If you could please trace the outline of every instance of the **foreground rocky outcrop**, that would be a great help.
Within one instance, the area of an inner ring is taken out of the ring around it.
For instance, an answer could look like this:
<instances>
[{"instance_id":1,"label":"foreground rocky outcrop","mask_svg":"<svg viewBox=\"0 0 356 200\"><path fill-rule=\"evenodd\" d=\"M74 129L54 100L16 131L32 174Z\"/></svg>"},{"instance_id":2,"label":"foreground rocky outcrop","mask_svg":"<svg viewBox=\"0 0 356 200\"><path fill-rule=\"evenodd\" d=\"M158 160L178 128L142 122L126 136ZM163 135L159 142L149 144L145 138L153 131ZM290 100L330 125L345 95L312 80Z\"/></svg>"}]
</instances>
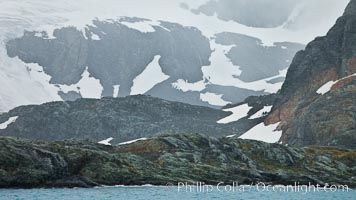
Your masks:
<instances>
[{"instance_id":1,"label":"foreground rocky outcrop","mask_svg":"<svg viewBox=\"0 0 356 200\"><path fill-rule=\"evenodd\" d=\"M356 114L356 19L356 0L351 0L343 16L338 19L336 24L328 33L325 37L320 37L308 44L305 50L297 53L290 67L284 84L277 98L272 111L265 121L266 125L280 122L279 128L284 131L281 140L284 144L301 146L316 145L338 146L345 148L356 149Z\"/></svg>"},{"instance_id":2,"label":"foreground rocky outcrop","mask_svg":"<svg viewBox=\"0 0 356 200\"><path fill-rule=\"evenodd\" d=\"M202 181L211 184L220 182L231 183L235 181L249 184L261 181L276 184L292 184L296 181L302 184L326 184L346 184L350 187L356 187L356 169L354 165L356 160L356 152L328 147L316 147L296 148L275 144L269 144L256 141L242 140L235 138L215 138L194 134L174 135L164 135L154 138L126 145L116 146L107 146L87 141L36 142L8 137L0 137L0 187L4 188L15 187L90 187L100 185L113 185L122 184L129 185L146 184L165 185L169 183Z\"/></svg>"}]
</instances>

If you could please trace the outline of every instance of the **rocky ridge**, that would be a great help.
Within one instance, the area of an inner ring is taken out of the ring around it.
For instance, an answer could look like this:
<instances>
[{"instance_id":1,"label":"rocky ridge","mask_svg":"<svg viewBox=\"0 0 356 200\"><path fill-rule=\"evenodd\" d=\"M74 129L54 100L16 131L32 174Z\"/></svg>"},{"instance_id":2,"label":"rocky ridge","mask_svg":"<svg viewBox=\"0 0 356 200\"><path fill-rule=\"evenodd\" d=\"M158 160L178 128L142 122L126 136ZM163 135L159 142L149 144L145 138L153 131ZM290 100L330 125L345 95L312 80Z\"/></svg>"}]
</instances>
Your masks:
<instances>
[{"instance_id":1,"label":"rocky ridge","mask_svg":"<svg viewBox=\"0 0 356 200\"><path fill-rule=\"evenodd\" d=\"M91 187L101 185L139 185L144 184L165 185L169 183L202 181L209 185L221 182L228 184L235 181L246 184L261 182L276 184L293 184L297 181L301 184L341 184L356 188L355 152L328 147L313 147L297 148L248 140L242 140L235 138L222 138L218 139L197 134L168 134L143 141L139 141L128 145L108 146L86 141L35 142L27 140L5 137L0 137L0 188L20 187L24 188L41 187Z\"/></svg>"},{"instance_id":2,"label":"rocky ridge","mask_svg":"<svg viewBox=\"0 0 356 200\"><path fill-rule=\"evenodd\" d=\"M75 139L79 140L88 139L99 141L112 137L114 138L113 142L118 143L141 138L145 138L164 133L199 133L215 137L231 135L233 134L240 135L245 130L251 127L239 122L233 122L226 124L220 124L216 122L230 115L233 113L206 107L197 106L176 102L167 101L153 97L141 95L120 98L86 99L79 99L75 101L61 102L53 102L40 105L22 106L0 115L0 124L5 124L14 117L17 119L0 130L0 136L11 136L43 141L49 141L69 139Z\"/></svg>"}]
</instances>

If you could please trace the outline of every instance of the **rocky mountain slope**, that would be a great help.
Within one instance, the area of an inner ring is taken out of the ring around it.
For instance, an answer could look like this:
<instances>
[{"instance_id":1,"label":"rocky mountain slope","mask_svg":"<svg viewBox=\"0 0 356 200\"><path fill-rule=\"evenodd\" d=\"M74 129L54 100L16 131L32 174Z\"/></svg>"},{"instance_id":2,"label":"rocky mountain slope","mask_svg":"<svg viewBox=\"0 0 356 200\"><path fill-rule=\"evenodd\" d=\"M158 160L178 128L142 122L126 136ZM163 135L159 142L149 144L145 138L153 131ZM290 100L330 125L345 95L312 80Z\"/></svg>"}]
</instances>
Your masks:
<instances>
[{"instance_id":1,"label":"rocky mountain slope","mask_svg":"<svg viewBox=\"0 0 356 200\"><path fill-rule=\"evenodd\" d=\"M123 97L138 94L146 94L168 100L198 105L215 107L226 105L222 103L211 103L221 94L221 102L238 102L252 95L261 95L273 92L281 85L281 81L274 83L265 82L260 88L254 82L277 76L282 77L281 71L287 68L296 52L304 48L304 45L288 42L275 43L275 46L267 47L263 46L261 40L250 36L233 33L223 33L215 35L215 43L208 39L199 29L192 27L186 27L176 23L161 21L156 25L152 25L150 31L144 31L133 28L133 24L150 24L151 20L139 18L122 18L118 20L92 21L93 25L88 25L84 32L72 27L67 27L55 30L51 39L46 32L25 32L23 37L11 40L6 43L7 54L11 58L17 57L27 64L29 70L32 74L36 72L50 77L49 84L56 86L60 97L64 100L72 100L78 98ZM234 79L240 80L241 84L233 84L225 82L214 83L216 75L208 70L217 65L226 65L235 68ZM204 98L208 93L211 97ZM227 62L230 58L232 63ZM89 83L93 83L90 88ZM221 52L223 48L225 53ZM212 45L216 45L215 49Z\"/></svg>"},{"instance_id":2,"label":"rocky mountain slope","mask_svg":"<svg viewBox=\"0 0 356 200\"><path fill-rule=\"evenodd\" d=\"M22 106L0 115L0 136L11 136L27 138L37 140L48 141L70 139L89 139L99 141L112 137L114 143L123 142L140 138L149 138L157 134L164 133L199 133L211 136L226 136L234 134L239 135L251 127L265 118L261 118L255 119L248 123L234 122L218 123L218 121L226 118L234 114L229 111L224 111L206 107L194 106L177 102L172 102L148 96L140 95L121 98L104 98L100 100L90 99L81 99L71 102L54 102L36 106ZM246 118L255 113L251 112Z\"/></svg>"},{"instance_id":3,"label":"rocky mountain slope","mask_svg":"<svg viewBox=\"0 0 356 200\"><path fill-rule=\"evenodd\" d=\"M266 124L274 124L280 122L279 128L284 131L281 140L284 144L303 146L316 145L338 146L348 148L356 149L356 114L356 26L356 0L351 0L342 17L341 16L325 37L320 37L308 44L305 50L297 53L288 71L286 79L275 103L271 113L266 120Z\"/></svg>"},{"instance_id":4,"label":"rocky mountain slope","mask_svg":"<svg viewBox=\"0 0 356 200\"><path fill-rule=\"evenodd\" d=\"M323 147L294 148L276 144L268 144L256 141L227 138L218 139L197 134L185 134L183 135L165 135L155 138L126 145L114 146L106 146L88 141L78 142L73 141L57 142L33 142L26 140L4 137L0 137L0 187L90 187L100 185L132 185L151 184L158 185L177 184L177 182L192 182L200 181L210 184L239 182L241 184L248 184L262 182L277 184L293 184L297 182L301 184L338 184L356 187L356 170L354 164L356 153L340 149Z\"/></svg>"},{"instance_id":5,"label":"rocky mountain slope","mask_svg":"<svg viewBox=\"0 0 356 200\"><path fill-rule=\"evenodd\" d=\"M250 13L266 13L266 1L255 1L246 4L245 0L232 1L226 0L217 1L199 0L152 0L148 1L136 0L97 0L59 1L32 0L31 2L19 0L5 0L0 2L0 48L0 98L0 112L5 112L20 105L39 104L52 101L69 100L80 98L122 97L127 95L146 94L168 100L217 108L227 104L240 102L247 97L253 95L264 95L278 91L283 83L286 71L296 51L304 48L305 43L320 34L324 34L329 26L343 10L347 0L282 1L269 0L268 17ZM320 2L333 8L325 15L317 13L315 7Z\"/></svg>"}]
</instances>

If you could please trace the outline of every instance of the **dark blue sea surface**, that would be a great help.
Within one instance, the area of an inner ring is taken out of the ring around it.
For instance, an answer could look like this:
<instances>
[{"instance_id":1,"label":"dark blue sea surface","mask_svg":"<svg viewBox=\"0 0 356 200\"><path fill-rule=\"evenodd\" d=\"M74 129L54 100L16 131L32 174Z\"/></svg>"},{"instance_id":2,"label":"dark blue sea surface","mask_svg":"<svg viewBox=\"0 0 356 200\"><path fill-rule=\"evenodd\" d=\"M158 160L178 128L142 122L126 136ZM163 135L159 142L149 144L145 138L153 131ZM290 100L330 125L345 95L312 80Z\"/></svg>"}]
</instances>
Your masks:
<instances>
[{"instance_id":1,"label":"dark blue sea surface","mask_svg":"<svg viewBox=\"0 0 356 200\"><path fill-rule=\"evenodd\" d=\"M186 190L184 188L179 191L177 187L173 186L172 187L136 186L129 187L119 186L115 187L102 187L86 189L82 188L66 189L0 189L0 199L3 200L80 200L98 200L102 199L109 200L166 200L199 199L238 199L249 199L253 200L258 199L270 199L277 200L281 199L296 200L301 199L326 200L330 199L343 200L356 200L356 190L340 191L321 191L317 192L311 191L287 191L283 188L279 188L280 191L263 191L263 187L258 190L255 186L251 189L243 191L229 190L232 188L227 188L227 192L223 186L220 191L215 187L212 192L203 191L198 189Z\"/></svg>"}]
</instances>

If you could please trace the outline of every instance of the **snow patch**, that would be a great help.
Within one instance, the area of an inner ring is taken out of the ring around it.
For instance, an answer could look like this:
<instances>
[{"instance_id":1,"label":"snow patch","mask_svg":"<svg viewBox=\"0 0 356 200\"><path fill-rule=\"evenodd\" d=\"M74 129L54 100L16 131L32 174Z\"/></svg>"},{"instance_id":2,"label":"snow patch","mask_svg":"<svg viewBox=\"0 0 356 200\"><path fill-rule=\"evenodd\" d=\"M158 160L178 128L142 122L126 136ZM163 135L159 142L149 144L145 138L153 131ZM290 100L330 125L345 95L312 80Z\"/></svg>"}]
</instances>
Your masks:
<instances>
[{"instance_id":1,"label":"snow patch","mask_svg":"<svg viewBox=\"0 0 356 200\"><path fill-rule=\"evenodd\" d=\"M35 35L35 37L41 37L42 39L43 35L41 32L36 32Z\"/></svg>"},{"instance_id":2,"label":"snow patch","mask_svg":"<svg viewBox=\"0 0 356 200\"><path fill-rule=\"evenodd\" d=\"M211 65L207 66L203 66L202 69L203 73L207 80L213 84L224 86L232 86L246 89L254 91L263 91L269 93L275 93L281 88L283 84L282 82L278 83L269 83L267 82L275 78L286 77L287 69L280 70L278 75L264 79L256 81L250 82L244 82L237 77L241 75L240 67L233 65L231 61L226 57L226 53L230 51L233 45L229 46L219 45L221 44L216 44L214 40L211 41L211 46L214 50L210 58Z\"/></svg>"},{"instance_id":3,"label":"snow patch","mask_svg":"<svg viewBox=\"0 0 356 200\"><path fill-rule=\"evenodd\" d=\"M145 20L141 20L143 21L133 22L121 21L120 23L132 29L138 30L139 31L143 33L145 33L156 32L155 27L159 27L169 32L170 32L170 30L166 28L161 25L161 22L157 21Z\"/></svg>"},{"instance_id":4,"label":"snow patch","mask_svg":"<svg viewBox=\"0 0 356 200\"><path fill-rule=\"evenodd\" d=\"M15 117L11 117L5 122L0 124L0 129L6 129L8 126L9 125L13 123L17 120L18 116L13 116Z\"/></svg>"},{"instance_id":5,"label":"snow patch","mask_svg":"<svg viewBox=\"0 0 356 200\"><path fill-rule=\"evenodd\" d=\"M155 30L149 22L152 22L150 21L143 21L131 23L132 22L127 22L123 21L125 22L119 22L122 24L132 29L134 29L144 33L153 32L155 32Z\"/></svg>"},{"instance_id":6,"label":"snow patch","mask_svg":"<svg viewBox=\"0 0 356 200\"><path fill-rule=\"evenodd\" d=\"M116 98L120 95L119 94L120 85L114 85L113 88L114 88L113 93L113 97Z\"/></svg>"},{"instance_id":7,"label":"snow patch","mask_svg":"<svg viewBox=\"0 0 356 200\"><path fill-rule=\"evenodd\" d=\"M180 79L173 83L172 82L172 87L176 89L180 90L184 92L193 91L197 91L199 92L205 89L207 84L205 80L202 80L194 83L190 83L186 80Z\"/></svg>"},{"instance_id":8,"label":"snow patch","mask_svg":"<svg viewBox=\"0 0 356 200\"><path fill-rule=\"evenodd\" d=\"M318 94L323 95L329 92L334 85L340 81L351 77L356 76L356 72L355 74L350 75L335 81L330 81L326 83L322 86L316 91L317 93Z\"/></svg>"},{"instance_id":9,"label":"snow patch","mask_svg":"<svg viewBox=\"0 0 356 200\"><path fill-rule=\"evenodd\" d=\"M277 126L278 128L279 123L267 126L262 122L251 129L238 138L242 139L246 139L262 141L268 143L277 143L280 139L282 135L282 131L276 131Z\"/></svg>"},{"instance_id":10,"label":"snow patch","mask_svg":"<svg viewBox=\"0 0 356 200\"><path fill-rule=\"evenodd\" d=\"M101 39L99 35L92 33L91 34L91 39L94 40L100 40Z\"/></svg>"},{"instance_id":11,"label":"snow patch","mask_svg":"<svg viewBox=\"0 0 356 200\"><path fill-rule=\"evenodd\" d=\"M211 93L207 92L207 93L200 94L200 99L205 102L207 102L211 105L220 106L224 106L230 103L232 103L233 102L229 102L222 99L223 94L219 95L214 93Z\"/></svg>"},{"instance_id":12,"label":"snow patch","mask_svg":"<svg viewBox=\"0 0 356 200\"><path fill-rule=\"evenodd\" d=\"M119 143L119 145L125 145L134 143L140 141L149 140L146 138L141 138L137 139L125 142Z\"/></svg>"},{"instance_id":13,"label":"snow patch","mask_svg":"<svg viewBox=\"0 0 356 200\"><path fill-rule=\"evenodd\" d=\"M114 138L111 137L105 140L100 141L97 143L109 146L111 146L111 143L110 143Z\"/></svg>"},{"instance_id":14,"label":"snow patch","mask_svg":"<svg viewBox=\"0 0 356 200\"><path fill-rule=\"evenodd\" d=\"M317 93L323 95L329 92L332 87L336 82L337 84L337 81L330 81L326 83L317 90Z\"/></svg>"},{"instance_id":15,"label":"snow patch","mask_svg":"<svg viewBox=\"0 0 356 200\"><path fill-rule=\"evenodd\" d=\"M133 85L131 89L131 95L143 94L150 90L152 88L157 84L162 82L168 79L170 77L169 76L163 73L160 64L159 66L159 61L161 57L162 56L158 55L156 56L155 56L152 62L148 65L144 71L133 80Z\"/></svg>"},{"instance_id":16,"label":"snow patch","mask_svg":"<svg viewBox=\"0 0 356 200\"><path fill-rule=\"evenodd\" d=\"M227 117L223 118L216 122L218 123L223 124L225 124L237 121L249 115L248 114L248 113L252 107L248 106L248 104L244 104L232 108L226 109L225 109L222 111L228 112L232 112L232 114Z\"/></svg>"},{"instance_id":17,"label":"snow patch","mask_svg":"<svg viewBox=\"0 0 356 200\"><path fill-rule=\"evenodd\" d=\"M250 119L256 119L267 115L271 110L273 106L264 106L264 108L260 110L249 118Z\"/></svg>"},{"instance_id":18,"label":"snow patch","mask_svg":"<svg viewBox=\"0 0 356 200\"><path fill-rule=\"evenodd\" d=\"M100 99L102 94L103 88L99 80L93 77L91 77L87 66L84 72L83 72L81 80L77 83L72 85L58 85L61 91L67 93L71 91L74 91L80 93L83 98L87 98Z\"/></svg>"}]
</instances>

